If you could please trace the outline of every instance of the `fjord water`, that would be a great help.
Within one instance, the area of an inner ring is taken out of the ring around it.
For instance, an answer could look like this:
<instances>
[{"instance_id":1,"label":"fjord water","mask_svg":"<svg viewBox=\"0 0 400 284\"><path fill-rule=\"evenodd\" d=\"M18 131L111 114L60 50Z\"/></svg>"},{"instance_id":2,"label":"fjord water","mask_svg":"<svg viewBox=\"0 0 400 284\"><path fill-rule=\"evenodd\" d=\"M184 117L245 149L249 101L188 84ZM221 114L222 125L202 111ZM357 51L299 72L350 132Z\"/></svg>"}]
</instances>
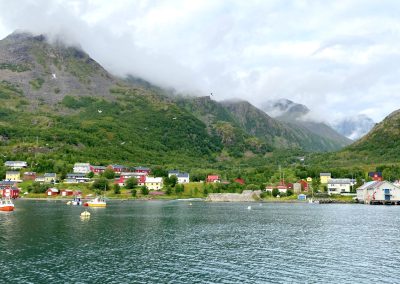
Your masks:
<instances>
[{"instance_id":1,"label":"fjord water","mask_svg":"<svg viewBox=\"0 0 400 284\"><path fill-rule=\"evenodd\" d=\"M294 283L396 283L400 276L399 264L400 260L400 207L352 205L264 204L253 203L249 211L246 203L215 203L180 201L110 201L107 208L90 209L91 219L82 221L79 216L84 208L67 206L64 202L17 200L15 212L0 214L0 283Z\"/></svg>"}]
</instances>

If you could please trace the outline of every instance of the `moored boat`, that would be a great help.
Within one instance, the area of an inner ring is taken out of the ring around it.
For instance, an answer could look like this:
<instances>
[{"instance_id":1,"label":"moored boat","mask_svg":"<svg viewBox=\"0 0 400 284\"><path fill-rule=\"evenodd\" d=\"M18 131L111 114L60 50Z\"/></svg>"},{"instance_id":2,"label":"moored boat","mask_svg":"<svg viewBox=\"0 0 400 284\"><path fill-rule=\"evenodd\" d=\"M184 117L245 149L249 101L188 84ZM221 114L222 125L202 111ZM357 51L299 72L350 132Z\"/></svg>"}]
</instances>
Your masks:
<instances>
[{"instance_id":1,"label":"moored boat","mask_svg":"<svg viewBox=\"0 0 400 284\"><path fill-rule=\"evenodd\" d=\"M13 211L14 209L14 205L10 198L5 198L0 200L0 211Z\"/></svg>"},{"instance_id":2,"label":"moored boat","mask_svg":"<svg viewBox=\"0 0 400 284\"><path fill-rule=\"evenodd\" d=\"M84 206L93 207L106 207L106 202L104 198L102 197L97 197L85 203L84 202Z\"/></svg>"},{"instance_id":3,"label":"moored boat","mask_svg":"<svg viewBox=\"0 0 400 284\"><path fill-rule=\"evenodd\" d=\"M71 204L77 206L81 206L83 203L80 196L76 196L78 197L75 197Z\"/></svg>"}]
</instances>

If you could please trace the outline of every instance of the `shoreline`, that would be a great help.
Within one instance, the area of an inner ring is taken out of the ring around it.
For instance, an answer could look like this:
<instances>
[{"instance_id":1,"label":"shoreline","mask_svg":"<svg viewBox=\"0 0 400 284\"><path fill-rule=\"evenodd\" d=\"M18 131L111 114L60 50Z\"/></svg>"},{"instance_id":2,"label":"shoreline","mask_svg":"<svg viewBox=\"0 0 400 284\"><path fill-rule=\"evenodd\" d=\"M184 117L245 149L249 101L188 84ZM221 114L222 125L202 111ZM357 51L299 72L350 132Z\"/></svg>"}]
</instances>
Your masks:
<instances>
[{"instance_id":1,"label":"shoreline","mask_svg":"<svg viewBox=\"0 0 400 284\"><path fill-rule=\"evenodd\" d=\"M281 203L304 204L308 204L308 201L296 200L273 200L269 199L265 200L261 199L262 200L246 201L207 201L206 198L195 198L191 197L185 198L180 197L178 198L113 198L107 197L105 198L111 201L118 201L122 202L127 201L199 201L213 203L250 203L248 204L255 203ZM43 201L47 201L65 202L72 201L74 198L59 198L37 197L21 197L16 199L17 200ZM320 202L315 204L360 204L353 201L348 201L331 199L329 200L315 200ZM86 201L91 200L91 198L82 198L81 201Z\"/></svg>"}]
</instances>

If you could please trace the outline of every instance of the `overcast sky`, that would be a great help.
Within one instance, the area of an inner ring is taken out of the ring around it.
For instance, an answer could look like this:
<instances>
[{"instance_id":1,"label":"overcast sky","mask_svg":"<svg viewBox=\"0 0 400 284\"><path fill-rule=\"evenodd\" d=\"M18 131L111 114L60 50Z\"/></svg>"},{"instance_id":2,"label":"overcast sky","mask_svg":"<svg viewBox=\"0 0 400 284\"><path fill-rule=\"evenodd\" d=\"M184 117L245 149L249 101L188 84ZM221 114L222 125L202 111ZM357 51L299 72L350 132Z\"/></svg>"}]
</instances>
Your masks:
<instances>
[{"instance_id":1,"label":"overcast sky","mask_svg":"<svg viewBox=\"0 0 400 284\"><path fill-rule=\"evenodd\" d=\"M248 100L258 106L270 99L287 98L306 105L314 111L314 115L329 120L342 116L364 113L378 122L400 105L400 1L375 0L309 1L262 0L258 1L178 0L161 1L153 0L87 0L73 1L53 0L45 1L23 0L16 1L0 0L0 37L3 38L18 28L36 33L60 34L71 43L78 43L96 60L113 73L119 75L130 73L155 83L198 95L214 93L215 99L240 98Z\"/></svg>"}]
</instances>

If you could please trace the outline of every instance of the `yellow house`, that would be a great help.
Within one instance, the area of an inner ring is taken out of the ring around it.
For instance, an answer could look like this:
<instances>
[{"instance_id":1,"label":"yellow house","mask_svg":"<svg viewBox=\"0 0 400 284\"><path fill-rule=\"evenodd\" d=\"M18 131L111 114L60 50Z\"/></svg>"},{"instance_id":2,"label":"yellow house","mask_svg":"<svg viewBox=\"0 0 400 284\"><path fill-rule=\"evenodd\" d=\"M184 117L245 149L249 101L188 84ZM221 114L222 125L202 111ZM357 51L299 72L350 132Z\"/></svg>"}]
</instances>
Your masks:
<instances>
[{"instance_id":1,"label":"yellow house","mask_svg":"<svg viewBox=\"0 0 400 284\"><path fill-rule=\"evenodd\" d=\"M320 183L323 184L327 184L329 179L331 179L331 173L320 173Z\"/></svg>"},{"instance_id":2,"label":"yellow house","mask_svg":"<svg viewBox=\"0 0 400 284\"><path fill-rule=\"evenodd\" d=\"M20 172L18 171L7 171L6 174L6 180L15 181L21 181L20 174Z\"/></svg>"},{"instance_id":3,"label":"yellow house","mask_svg":"<svg viewBox=\"0 0 400 284\"><path fill-rule=\"evenodd\" d=\"M56 174L54 173L45 173L44 176L44 182L47 183L54 183L56 180Z\"/></svg>"},{"instance_id":4,"label":"yellow house","mask_svg":"<svg viewBox=\"0 0 400 284\"><path fill-rule=\"evenodd\" d=\"M163 179L160 177L146 177L145 186L150 190L161 190L163 186Z\"/></svg>"}]
</instances>

